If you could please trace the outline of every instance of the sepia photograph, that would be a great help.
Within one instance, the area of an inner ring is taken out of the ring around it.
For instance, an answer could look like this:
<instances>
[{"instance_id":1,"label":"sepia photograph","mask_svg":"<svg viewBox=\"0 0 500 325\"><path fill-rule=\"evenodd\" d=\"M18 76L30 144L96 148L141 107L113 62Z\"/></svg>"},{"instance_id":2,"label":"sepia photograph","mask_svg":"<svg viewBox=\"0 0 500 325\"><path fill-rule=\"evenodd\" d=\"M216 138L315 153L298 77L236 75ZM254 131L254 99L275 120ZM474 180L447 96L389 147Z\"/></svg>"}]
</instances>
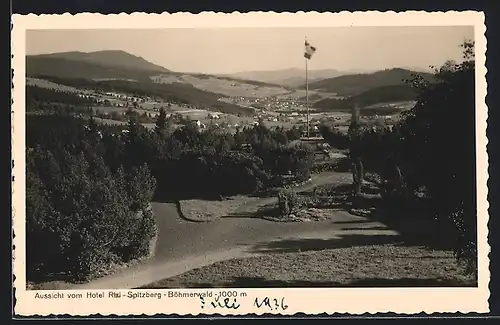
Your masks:
<instances>
[{"instance_id":1,"label":"sepia photograph","mask_svg":"<svg viewBox=\"0 0 500 325\"><path fill-rule=\"evenodd\" d=\"M250 288L393 288L479 287L478 272L485 267L478 262L478 155L477 135L478 108L477 76L475 27L471 24L388 26L167 27L161 28L97 28L88 23L88 28L29 29L25 30L24 83L24 118L25 188L23 226L25 230L25 290L41 292L76 290L126 290Z\"/></svg>"}]
</instances>

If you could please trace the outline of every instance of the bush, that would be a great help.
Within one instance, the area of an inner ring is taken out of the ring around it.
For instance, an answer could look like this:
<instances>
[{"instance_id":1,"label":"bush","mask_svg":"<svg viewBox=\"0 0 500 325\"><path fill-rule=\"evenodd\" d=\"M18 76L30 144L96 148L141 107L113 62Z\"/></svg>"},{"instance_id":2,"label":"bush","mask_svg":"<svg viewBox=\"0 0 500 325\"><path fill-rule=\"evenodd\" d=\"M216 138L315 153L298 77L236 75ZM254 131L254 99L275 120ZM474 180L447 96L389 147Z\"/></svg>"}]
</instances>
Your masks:
<instances>
[{"instance_id":1,"label":"bush","mask_svg":"<svg viewBox=\"0 0 500 325\"><path fill-rule=\"evenodd\" d=\"M140 209L144 210L150 203L151 198L153 197L156 186L156 180L150 174L147 164L145 164L138 168L133 166L130 173L126 174L127 181L127 193L129 194L131 206L132 211L136 211ZM118 171L124 175L125 175L123 168Z\"/></svg>"},{"instance_id":2,"label":"bush","mask_svg":"<svg viewBox=\"0 0 500 325\"><path fill-rule=\"evenodd\" d=\"M298 143L294 144L290 144L286 146L279 146L276 148L268 150L261 150L256 154L263 160L263 169L268 173L276 176L289 175L293 176L295 182L302 182L308 180L312 171L314 156L314 152L310 146Z\"/></svg>"},{"instance_id":3,"label":"bush","mask_svg":"<svg viewBox=\"0 0 500 325\"><path fill-rule=\"evenodd\" d=\"M477 240L474 235L477 230L475 220L469 216L465 215L466 211L461 207L459 207L448 216L453 224L452 232L453 230L455 232L454 237L456 241L456 253L457 259L465 264L467 272L473 274L477 274L478 269L477 260Z\"/></svg>"},{"instance_id":4,"label":"bush","mask_svg":"<svg viewBox=\"0 0 500 325\"><path fill-rule=\"evenodd\" d=\"M297 195L294 190L288 189L283 189L285 190L281 190L278 194L278 200L279 212L282 217L286 217L295 212L298 207L299 203L299 200Z\"/></svg>"},{"instance_id":5,"label":"bush","mask_svg":"<svg viewBox=\"0 0 500 325\"><path fill-rule=\"evenodd\" d=\"M137 216L141 218L137 222L137 227L131 235L130 243L126 249L126 254L124 254L126 260L131 260L138 259L143 257L147 257L150 252L150 242L154 235L156 234L157 228L154 216L150 208L148 207L144 207Z\"/></svg>"},{"instance_id":6,"label":"bush","mask_svg":"<svg viewBox=\"0 0 500 325\"><path fill-rule=\"evenodd\" d=\"M112 173L99 156L81 153L77 155L64 151L58 160L51 152L38 149L29 151L27 169L27 239L28 243L27 252L28 276L56 273L71 273L74 277L82 279L95 276L111 263L124 262L144 254L143 247L152 238L151 219L148 215L138 218L136 212L130 206L130 202L140 202L140 207L151 200L151 179L144 171L135 173L127 180L123 172ZM145 189L143 196L138 197L136 189Z\"/></svg>"},{"instance_id":7,"label":"bush","mask_svg":"<svg viewBox=\"0 0 500 325\"><path fill-rule=\"evenodd\" d=\"M332 147L334 148L341 149L345 149L349 148L349 140L348 135L344 133L333 127L328 126L323 124L320 128L320 132L325 141Z\"/></svg>"},{"instance_id":8,"label":"bush","mask_svg":"<svg viewBox=\"0 0 500 325\"><path fill-rule=\"evenodd\" d=\"M295 180L302 181L309 178L312 165L313 151L309 148L289 141L288 136L293 137L293 133L289 134L281 129L271 130L261 126L239 130L234 137L221 129L213 126L202 132L195 127L191 122L174 132L171 138L147 140L153 149L144 150L150 152L153 173L158 182L158 188L164 199L216 198L220 196L227 196L241 194L253 194L270 186L277 186L282 185L280 180L281 176L290 174Z\"/></svg>"}]
</instances>

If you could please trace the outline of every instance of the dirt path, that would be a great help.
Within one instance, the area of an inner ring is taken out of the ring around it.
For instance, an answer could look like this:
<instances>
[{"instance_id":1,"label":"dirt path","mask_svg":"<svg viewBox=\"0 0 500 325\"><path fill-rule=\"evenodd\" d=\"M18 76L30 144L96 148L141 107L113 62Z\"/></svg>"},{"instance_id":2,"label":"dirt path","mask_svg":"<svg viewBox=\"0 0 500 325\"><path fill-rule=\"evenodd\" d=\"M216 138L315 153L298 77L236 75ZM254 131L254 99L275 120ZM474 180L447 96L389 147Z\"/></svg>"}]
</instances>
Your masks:
<instances>
[{"instance_id":1,"label":"dirt path","mask_svg":"<svg viewBox=\"0 0 500 325\"><path fill-rule=\"evenodd\" d=\"M369 227L383 227L383 225L372 222L364 218L352 215L344 211L334 211L331 220L316 222L298 222L282 223L263 220L258 218L234 217L222 218L210 223L196 223L187 221L179 217L175 204L165 203L153 203L152 207L157 219L159 234L155 250L155 256L146 262L126 269L118 273L81 285L75 286L74 289L114 289L135 288L200 267L224 260L244 257L261 253L252 252L252 248L267 242L280 239L315 238L333 238L341 232L355 228L363 234L370 234ZM313 188L318 185L334 182L345 182L345 177L349 174L332 173L328 175L319 175L313 178L311 183L297 189L303 191ZM237 210L246 211L270 202L275 198L253 200ZM385 233L396 235L393 231L381 230Z\"/></svg>"},{"instance_id":2,"label":"dirt path","mask_svg":"<svg viewBox=\"0 0 500 325\"><path fill-rule=\"evenodd\" d=\"M362 218L356 217L340 211L333 221L304 223L281 223L271 222L260 219L238 218L222 219L218 222L198 224L179 221L178 216L161 214L164 219L156 249L156 256L146 263L129 268L117 274L102 278L87 284L78 286L73 289L113 289L136 288L198 268L229 259L247 257L263 254L263 252L256 252L254 248L276 240L299 239L330 239L352 228L356 228L355 232L360 232L367 235L375 230L368 229L383 226ZM159 203L152 207L157 211L176 210L168 205ZM376 230L377 233L397 235L394 231ZM366 230L359 230L360 227L366 227Z\"/></svg>"}]
</instances>

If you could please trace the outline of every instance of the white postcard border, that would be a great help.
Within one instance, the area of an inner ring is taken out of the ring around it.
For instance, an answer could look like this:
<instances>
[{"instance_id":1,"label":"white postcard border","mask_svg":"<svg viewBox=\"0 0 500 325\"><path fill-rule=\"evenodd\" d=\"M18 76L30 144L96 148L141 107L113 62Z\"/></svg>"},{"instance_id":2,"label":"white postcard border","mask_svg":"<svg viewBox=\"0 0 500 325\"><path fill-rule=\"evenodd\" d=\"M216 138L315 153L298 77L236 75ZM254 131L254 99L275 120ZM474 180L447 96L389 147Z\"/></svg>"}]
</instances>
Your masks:
<instances>
[{"instance_id":1,"label":"white postcard border","mask_svg":"<svg viewBox=\"0 0 500 325\"><path fill-rule=\"evenodd\" d=\"M350 313L354 314L394 312L403 314L445 312L488 312L489 278L488 211L487 191L488 167L486 126L487 108L485 101L487 89L485 76L486 44L484 14L480 12L435 12L411 11L398 13L369 11L363 12L319 13L315 12L281 13L267 12L237 13L222 13L204 12L199 14L183 13L167 14L126 13L106 15L92 13L52 15L13 15L12 45L13 87L12 128L13 190L13 245L15 245L13 267L16 305L14 314L21 315L143 315L166 314L186 315L213 314L227 315L264 314L270 313L288 315L297 313L314 314ZM25 177L25 31L31 29L93 29L202 28L269 27L414 26L475 26L476 72L476 115L478 234L479 279L477 288L336 288L218 289L146 290L166 294L163 299L123 298L130 290L27 291L25 275L25 231L24 227L25 195L24 189ZM237 291L239 309L216 309L202 308L199 297L168 299L168 292L207 292ZM267 296L284 302L287 308L277 306L275 310L256 308L253 304L255 298L262 299ZM111 292L122 292L122 298L93 298L71 299L67 297L68 293L82 293L84 297L89 292L107 295ZM58 292L66 295L61 299L35 299L36 292L44 294Z\"/></svg>"}]
</instances>

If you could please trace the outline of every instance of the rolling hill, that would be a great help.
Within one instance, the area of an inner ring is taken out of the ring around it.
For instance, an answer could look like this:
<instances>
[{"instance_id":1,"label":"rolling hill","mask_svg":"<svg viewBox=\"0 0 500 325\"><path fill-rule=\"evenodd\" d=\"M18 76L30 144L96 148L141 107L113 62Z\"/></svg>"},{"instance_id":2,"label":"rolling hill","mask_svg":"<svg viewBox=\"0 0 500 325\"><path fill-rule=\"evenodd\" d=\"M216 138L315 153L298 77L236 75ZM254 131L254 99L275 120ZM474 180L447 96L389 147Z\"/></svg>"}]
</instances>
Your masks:
<instances>
[{"instance_id":1,"label":"rolling hill","mask_svg":"<svg viewBox=\"0 0 500 325\"><path fill-rule=\"evenodd\" d=\"M263 71L248 71L240 72L223 76L250 80L254 80L287 86L288 87L302 87L305 83L305 70L298 68L290 68L290 69ZM316 81L328 78L331 78L351 73L356 73L353 71L341 71L334 69L326 69L322 70L308 70L308 77L309 81Z\"/></svg>"},{"instance_id":2,"label":"rolling hill","mask_svg":"<svg viewBox=\"0 0 500 325\"><path fill-rule=\"evenodd\" d=\"M84 89L114 90L162 98L176 102L232 114L250 115L254 111L250 108L237 105L221 100L221 97L270 97L290 94L292 88L276 84L285 82L299 84L298 90L305 88L304 81L304 70L297 68L273 71L257 71L218 76L204 74L176 72L154 64L140 57L121 51L114 51L85 52L69 52L27 56L26 61L26 76L52 81L58 84ZM410 79L415 74L429 80L433 80L433 74L397 68L370 73L363 73L344 75L342 71L332 69L328 70L308 70L310 80L309 87L311 93L324 94L315 98L311 95L310 100L318 100L313 106L320 110L344 110L353 105L367 106L379 103L413 100L417 94L404 83L404 79ZM347 99L333 98L335 93ZM321 80L311 81L314 77Z\"/></svg>"},{"instance_id":3,"label":"rolling hill","mask_svg":"<svg viewBox=\"0 0 500 325\"><path fill-rule=\"evenodd\" d=\"M246 116L251 116L254 112L253 108L239 106L231 103L220 101L219 100L223 95L201 90L191 85L187 84L177 83L165 84L149 82L134 82L126 80L99 80L99 81L82 78L64 78L53 76L38 76L38 78L49 81L51 85L62 85L73 89L97 91L126 93L138 96L144 96L163 99L173 103L190 105L197 108L220 112L230 114Z\"/></svg>"},{"instance_id":4,"label":"rolling hill","mask_svg":"<svg viewBox=\"0 0 500 325\"><path fill-rule=\"evenodd\" d=\"M179 75L179 73L171 71L163 67L151 63L144 59L122 51L101 51L88 53L78 52L69 52L27 56L26 61L26 76L51 81L55 85L62 85L82 90L120 91L128 93L162 98L176 103L189 104L196 107L201 107L211 110L232 114L252 115L253 109L219 101L224 95L216 92L200 89L188 83L172 83L162 84L153 82L152 77L167 74Z\"/></svg>"},{"instance_id":5,"label":"rolling hill","mask_svg":"<svg viewBox=\"0 0 500 325\"><path fill-rule=\"evenodd\" d=\"M102 66L114 67L118 67L135 70L140 70L158 72L168 72L169 70L163 67L150 62L141 57L133 55L124 51L118 50L103 50L105 51L87 52L81 52L77 51L56 53L36 55L37 56L28 56L28 59L32 58L45 59L60 59L74 61L85 62Z\"/></svg>"},{"instance_id":6,"label":"rolling hill","mask_svg":"<svg viewBox=\"0 0 500 325\"><path fill-rule=\"evenodd\" d=\"M170 71L145 60L122 51L101 51L88 53L78 52L71 52L26 56L26 72L27 76L38 76L42 75L63 78L107 79L125 79L139 81L148 81L150 76Z\"/></svg>"},{"instance_id":7,"label":"rolling hill","mask_svg":"<svg viewBox=\"0 0 500 325\"><path fill-rule=\"evenodd\" d=\"M36 77L45 76L66 79L85 79L98 81L109 80L124 80L148 83L182 83L193 86L201 90L231 97L238 96L260 97L289 92L291 89L280 85L252 80L246 80L224 76L217 76L195 73L187 73L171 71L165 68L149 62L144 59L122 51L101 51L88 53L80 52L68 52L26 56L26 71L28 77Z\"/></svg>"},{"instance_id":8,"label":"rolling hill","mask_svg":"<svg viewBox=\"0 0 500 325\"><path fill-rule=\"evenodd\" d=\"M416 72L409 70L398 68L394 68L367 74L361 74L345 75L313 82L309 84L309 89L339 94L337 95L348 97L357 95L378 87L404 85L404 79L412 79L415 74L429 81L434 80L434 75L430 73L420 72Z\"/></svg>"},{"instance_id":9,"label":"rolling hill","mask_svg":"<svg viewBox=\"0 0 500 325\"><path fill-rule=\"evenodd\" d=\"M416 100L418 95L416 90L410 86L405 84L400 85L393 85L377 87L371 89L359 94L343 99L335 99L331 98L320 100L313 104L313 107L320 111L334 111L349 112L353 106L359 106L362 113L371 110L383 111L387 113L399 112L397 106L390 110L377 108L371 108L369 107L375 104L388 103L407 102Z\"/></svg>"}]
</instances>

